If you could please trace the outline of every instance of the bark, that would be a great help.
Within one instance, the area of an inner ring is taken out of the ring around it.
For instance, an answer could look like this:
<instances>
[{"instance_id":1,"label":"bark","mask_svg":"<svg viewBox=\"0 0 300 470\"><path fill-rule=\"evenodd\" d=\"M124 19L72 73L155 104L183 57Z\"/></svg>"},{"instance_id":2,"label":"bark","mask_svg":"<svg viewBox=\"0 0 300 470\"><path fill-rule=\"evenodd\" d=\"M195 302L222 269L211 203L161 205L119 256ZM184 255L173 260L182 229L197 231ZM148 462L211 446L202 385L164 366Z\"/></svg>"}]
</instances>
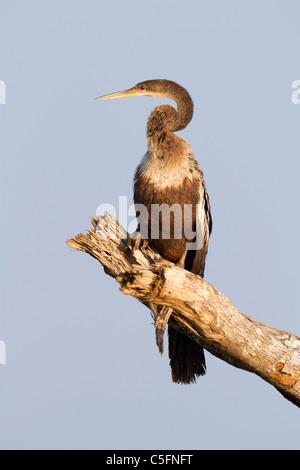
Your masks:
<instances>
[{"instance_id":1,"label":"bark","mask_svg":"<svg viewBox=\"0 0 300 470\"><path fill-rule=\"evenodd\" d=\"M126 243L127 233L112 216L104 216L97 220L91 219L94 229L85 234L80 234L66 242L69 246L89 254L95 258L103 265L105 272L116 279L123 293L134 297L145 304L152 303L172 307L174 311L169 321L172 326L182 331L214 355L236 367L255 373L273 386L287 399L299 407L300 403L300 339L292 334L264 324L242 313L220 292L205 280L165 260L147 246L134 252Z\"/></svg>"}]
</instances>

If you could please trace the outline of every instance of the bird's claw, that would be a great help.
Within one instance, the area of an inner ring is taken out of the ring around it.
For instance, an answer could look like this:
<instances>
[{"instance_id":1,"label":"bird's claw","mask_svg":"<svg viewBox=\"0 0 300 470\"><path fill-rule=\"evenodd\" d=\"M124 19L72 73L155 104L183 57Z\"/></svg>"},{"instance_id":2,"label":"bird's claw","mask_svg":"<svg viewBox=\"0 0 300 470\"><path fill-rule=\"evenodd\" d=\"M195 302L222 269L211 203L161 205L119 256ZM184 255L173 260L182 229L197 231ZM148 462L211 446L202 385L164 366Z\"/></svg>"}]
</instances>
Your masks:
<instances>
[{"instance_id":1,"label":"bird's claw","mask_svg":"<svg viewBox=\"0 0 300 470\"><path fill-rule=\"evenodd\" d=\"M185 268L185 262L187 254L187 250L186 249L180 258L176 263L176 265L182 268Z\"/></svg>"},{"instance_id":2,"label":"bird's claw","mask_svg":"<svg viewBox=\"0 0 300 470\"><path fill-rule=\"evenodd\" d=\"M127 237L126 244L126 248L131 248L132 250L133 255L134 255L136 251L143 247L147 247L149 242L147 241L149 240L143 240L140 233L138 232L134 232L131 236L128 232Z\"/></svg>"},{"instance_id":3,"label":"bird's claw","mask_svg":"<svg viewBox=\"0 0 300 470\"><path fill-rule=\"evenodd\" d=\"M166 329L168 322L169 319L173 311L173 309L169 307L164 306L157 315L155 321L156 343L158 347L161 354L163 353L163 345L164 333Z\"/></svg>"}]
</instances>

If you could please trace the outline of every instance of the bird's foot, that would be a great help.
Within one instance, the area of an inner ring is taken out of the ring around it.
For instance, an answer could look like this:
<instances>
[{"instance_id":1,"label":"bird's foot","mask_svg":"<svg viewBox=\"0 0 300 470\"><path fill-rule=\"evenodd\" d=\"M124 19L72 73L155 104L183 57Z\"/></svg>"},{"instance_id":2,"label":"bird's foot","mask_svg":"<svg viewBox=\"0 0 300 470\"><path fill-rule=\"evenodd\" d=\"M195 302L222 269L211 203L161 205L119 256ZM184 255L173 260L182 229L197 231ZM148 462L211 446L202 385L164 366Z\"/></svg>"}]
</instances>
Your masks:
<instances>
[{"instance_id":1,"label":"bird's foot","mask_svg":"<svg viewBox=\"0 0 300 470\"><path fill-rule=\"evenodd\" d=\"M158 308L156 304L149 302L150 312L151 310L151 315L154 321L156 322L157 318L158 318L159 314Z\"/></svg>"},{"instance_id":2,"label":"bird's foot","mask_svg":"<svg viewBox=\"0 0 300 470\"><path fill-rule=\"evenodd\" d=\"M141 234L138 232L134 232L134 233L130 235L128 232L127 236L126 245L127 249L129 246L132 250L133 256L135 252L135 251L139 250L142 247L147 247L149 242L146 240L142 239Z\"/></svg>"},{"instance_id":3,"label":"bird's foot","mask_svg":"<svg viewBox=\"0 0 300 470\"><path fill-rule=\"evenodd\" d=\"M155 325L156 339L156 343L158 347L161 354L163 353L163 345L164 333L170 317L173 311L173 309L169 307L163 306L158 315L156 318Z\"/></svg>"},{"instance_id":4,"label":"bird's foot","mask_svg":"<svg viewBox=\"0 0 300 470\"><path fill-rule=\"evenodd\" d=\"M187 250L186 249L180 258L176 263L176 265L182 268L185 268L185 262L187 254Z\"/></svg>"},{"instance_id":5,"label":"bird's foot","mask_svg":"<svg viewBox=\"0 0 300 470\"><path fill-rule=\"evenodd\" d=\"M155 322L156 342L157 345L161 354L163 353L163 345L164 333L166 329L169 319L174 309L164 306L159 310L156 304L150 303L151 315ZM142 247L148 247L148 240L143 240L140 233L136 231L131 235L127 234L126 246L131 249L133 254ZM180 258L176 263L177 266L184 268L187 254L187 251L185 251Z\"/></svg>"},{"instance_id":6,"label":"bird's foot","mask_svg":"<svg viewBox=\"0 0 300 470\"><path fill-rule=\"evenodd\" d=\"M163 353L163 345L164 333L166 329L169 319L173 311L171 307L163 306L159 311L156 305L151 303L150 306L153 318L154 318L155 322L156 343L158 347L161 354ZM185 262L187 254L187 251L185 251L180 258L176 263L176 265L182 268L185 268Z\"/></svg>"}]
</instances>

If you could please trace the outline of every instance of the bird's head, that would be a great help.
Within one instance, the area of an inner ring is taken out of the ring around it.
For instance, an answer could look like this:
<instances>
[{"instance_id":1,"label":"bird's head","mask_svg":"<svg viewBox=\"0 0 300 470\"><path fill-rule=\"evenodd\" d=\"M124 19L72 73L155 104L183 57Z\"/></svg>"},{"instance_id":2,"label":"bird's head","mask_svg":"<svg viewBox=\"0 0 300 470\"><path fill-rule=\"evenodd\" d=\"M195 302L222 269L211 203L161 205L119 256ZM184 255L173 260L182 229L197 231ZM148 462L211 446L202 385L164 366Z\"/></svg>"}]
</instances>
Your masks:
<instances>
[{"instance_id":1,"label":"bird's head","mask_svg":"<svg viewBox=\"0 0 300 470\"><path fill-rule=\"evenodd\" d=\"M193 112L193 102L187 90L173 81L162 79L154 79L140 82L130 89L123 90L95 98L96 100L115 99L139 96L145 96L159 98L169 98L173 100L177 103L178 109L177 111L173 106L167 105L163 107L158 106L151 115L150 118L157 116L157 112L163 110L165 122L170 130L174 132L185 128L192 118ZM168 112L166 112L166 107L168 108Z\"/></svg>"},{"instance_id":2,"label":"bird's head","mask_svg":"<svg viewBox=\"0 0 300 470\"><path fill-rule=\"evenodd\" d=\"M101 96L94 99L98 100L113 99L117 99L129 97L140 96L156 97L161 98L166 97L173 98L174 92L177 89L182 87L174 82L169 80L161 79L154 79L141 82L137 84L133 87L129 89L124 90Z\"/></svg>"}]
</instances>

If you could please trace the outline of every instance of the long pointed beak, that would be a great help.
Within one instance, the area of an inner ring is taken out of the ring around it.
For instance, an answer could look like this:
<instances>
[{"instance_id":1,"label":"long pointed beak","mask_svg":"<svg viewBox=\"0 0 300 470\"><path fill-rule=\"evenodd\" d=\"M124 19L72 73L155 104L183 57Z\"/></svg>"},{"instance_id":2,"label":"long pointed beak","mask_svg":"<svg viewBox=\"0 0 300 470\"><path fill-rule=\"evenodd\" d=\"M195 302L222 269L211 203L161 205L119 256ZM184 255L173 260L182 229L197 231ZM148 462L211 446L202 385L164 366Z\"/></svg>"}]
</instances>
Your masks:
<instances>
[{"instance_id":1,"label":"long pointed beak","mask_svg":"<svg viewBox=\"0 0 300 470\"><path fill-rule=\"evenodd\" d=\"M127 89L129 90L124 90L120 91L105 95L95 98L95 100L102 100L115 99L119 99L127 97L139 96L143 94L139 90L133 89Z\"/></svg>"}]
</instances>

